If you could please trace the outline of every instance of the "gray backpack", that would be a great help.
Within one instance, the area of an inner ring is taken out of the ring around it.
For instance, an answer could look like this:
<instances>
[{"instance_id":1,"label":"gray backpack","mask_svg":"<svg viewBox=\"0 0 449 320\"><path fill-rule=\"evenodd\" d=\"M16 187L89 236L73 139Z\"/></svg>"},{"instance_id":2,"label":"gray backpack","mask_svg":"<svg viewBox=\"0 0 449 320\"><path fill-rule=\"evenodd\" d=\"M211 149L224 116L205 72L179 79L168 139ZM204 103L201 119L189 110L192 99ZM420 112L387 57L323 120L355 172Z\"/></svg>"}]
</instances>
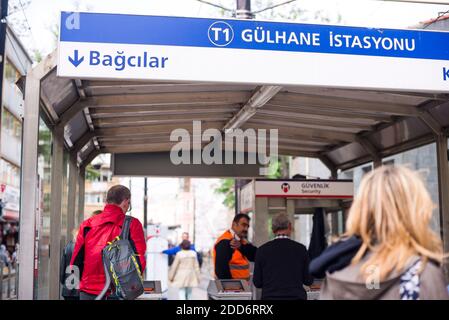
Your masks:
<instances>
[{"instance_id":1,"label":"gray backpack","mask_svg":"<svg viewBox=\"0 0 449 320\"><path fill-rule=\"evenodd\" d=\"M129 239L129 230L132 217L126 215L120 235L106 245L102 252L102 258L104 266L106 281L105 286L96 300L101 300L110 288L112 284L114 290L112 295L107 299L130 300L134 300L144 292L142 273L138 264L137 257Z\"/></svg>"}]
</instances>

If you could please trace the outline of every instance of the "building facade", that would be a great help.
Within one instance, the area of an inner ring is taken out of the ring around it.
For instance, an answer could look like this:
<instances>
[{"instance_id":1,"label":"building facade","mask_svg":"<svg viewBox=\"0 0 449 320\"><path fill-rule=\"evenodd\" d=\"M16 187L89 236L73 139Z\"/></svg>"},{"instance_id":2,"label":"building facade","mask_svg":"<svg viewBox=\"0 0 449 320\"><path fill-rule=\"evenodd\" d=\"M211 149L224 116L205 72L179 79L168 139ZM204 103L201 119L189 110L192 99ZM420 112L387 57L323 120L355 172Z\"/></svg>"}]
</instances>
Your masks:
<instances>
[{"instance_id":1,"label":"building facade","mask_svg":"<svg viewBox=\"0 0 449 320\"><path fill-rule=\"evenodd\" d=\"M120 184L119 178L113 177L111 169L108 161L98 161L94 160L92 167L97 173L96 175L86 179L85 188L85 195L84 218L86 219L90 217L92 213L98 210L103 210L106 200L107 191L114 185Z\"/></svg>"},{"instance_id":2,"label":"building facade","mask_svg":"<svg viewBox=\"0 0 449 320\"><path fill-rule=\"evenodd\" d=\"M20 195L20 178L22 138L22 124L24 100L23 96L16 83L21 77L25 75L28 69L32 64L32 60L27 53L25 49L12 30L8 26L6 36L4 70L3 77L2 100L0 114L0 195L2 210L0 218L0 243L5 245L11 254L15 251L15 245L18 240L18 230Z\"/></svg>"}]
</instances>

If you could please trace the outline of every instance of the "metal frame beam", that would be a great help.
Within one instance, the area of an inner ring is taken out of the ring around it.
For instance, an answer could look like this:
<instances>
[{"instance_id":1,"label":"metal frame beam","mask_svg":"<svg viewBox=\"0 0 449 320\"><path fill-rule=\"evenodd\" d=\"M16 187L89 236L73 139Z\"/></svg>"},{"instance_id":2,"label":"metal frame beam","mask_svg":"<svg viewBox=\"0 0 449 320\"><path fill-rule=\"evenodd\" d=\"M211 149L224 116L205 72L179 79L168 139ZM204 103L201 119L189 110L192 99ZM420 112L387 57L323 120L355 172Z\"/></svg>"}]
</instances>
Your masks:
<instances>
[{"instance_id":1,"label":"metal frame beam","mask_svg":"<svg viewBox=\"0 0 449 320\"><path fill-rule=\"evenodd\" d=\"M310 135L310 129L303 130L303 129L298 130L297 128L285 128L281 127L278 129L279 137L280 138L297 139L302 140L306 140L312 142L322 143L326 145L333 145L340 144L347 140L338 139L334 137L332 138L326 134L323 138L320 134L319 136L314 135ZM247 124L240 129L245 130L249 128L258 129L266 129L268 133L270 129L274 129L270 126L265 124ZM353 141L356 137L344 135L344 139L351 139L347 141Z\"/></svg>"},{"instance_id":2,"label":"metal frame beam","mask_svg":"<svg viewBox=\"0 0 449 320\"><path fill-rule=\"evenodd\" d=\"M219 105L235 104L239 104L248 100L251 96L251 92L247 91L228 92L179 92L167 94L165 93L138 94L139 95L111 95L92 97L87 97L84 101L90 105L97 108L118 106L122 107L129 106L165 106L176 105L178 106L194 104L199 105L221 104Z\"/></svg>"},{"instance_id":3,"label":"metal frame beam","mask_svg":"<svg viewBox=\"0 0 449 320\"><path fill-rule=\"evenodd\" d=\"M262 86L256 91L241 109L232 119L227 122L223 128L224 132L238 128L239 128L255 114L256 114L257 110L262 107L278 93L282 88L281 86Z\"/></svg>"},{"instance_id":4,"label":"metal frame beam","mask_svg":"<svg viewBox=\"0 0 449 320\"><path fill-rule=\"evenodd\" d=\"M99 149L95 149L82 161L81 166L82 167L84 168L94 160L99 154L104 153Z\"/></svg>"},{"instance_id":5,"label":"metal frame beam","mask_svg":"<svg viewBox=\"0 0 449 320\"><path fill-rule=\"evenodd\" d=\"M449 171L448 148L448 137L440 133L436 138L437 156L438 178L439 199L440 221L440 226L441 234L443 242L443 248L444 252L449 252ZM449 279L449 262L446 258L444 265L446 280Z\"/></svg>"},{"instance_id":6,"label":"metal frame beam","mask_svg":"<svg viewBox=\"0 0 449 320\"><path fill-rule=\"evenodd\" d=\"M170 133L172 132L166 131L168 132L148 133L133 133L122 135L118 135L98 136L99 142L114 141L127 141L131 142L136 140L145 141L169 141ZM341 141L328 139L316 138L304 135L282 134L279 137L279 141L297 143L327 147L329 145L341 143ZM190 133L192 138L194 137L193 133ZM242 130L248 129L243 127Z\"/></svg>"},{"instance_id":7,"label":"metal frame beam","mask_svg":"<svg viewBox=\"0 0 449 320\"><path fill-rule=\"evenodd\" d=\"M59 125L64 126L75 116L84 109L92 105L93 102L90 98L89 101L85 100L79 100L69 107L65 112L60 115L60 120L58 124Z\"/></svg>"},{"instance_id":8,"label":"metal frame beam","mask_svg":"<svg viewBox=\"0 0 449 320\"><path fill-rule=\"evenodd\" d=\"M95 133L92 131L88 131L80 137L74 144L71 150L69 151L73 154L77 154L92 138L96 137Z\"/></svg>"},{"instance_id":9,"label":"metal frame beam","mask_svg":"<svg viewBox=\"0 0 449 320\"><path fill-rule=\"evenodd\" d=\"M101 136L120 135L141 134L160 133L171 132L176 129L182 128L190 132L194 131L193 130L193 123L188 121L184 123L180 122L176 124L166 124L158 125L158 124L147 126L124 127L118 128L104 128L95 130L96 136L100 137ZM201 125L202 130L213 128L219 129L224 125L224 121L220 122L202 122Z\"/></svg>"},{"instance_id":10,"label":"metal frame beam","mask_svg":"<svg viewBox=\"0 0 449 320\"><path fill-rule=\"evenodd\" d=\"M278 115L289 117L305 117L315 119L322 117L326 119L332 119L336 121L349 122L371 123L376 122L391 122L391 116L387 115L370 114L345 111L333 110L323 110L319 108L313 107L297 106L293 107L285 106L274 106L269 103L259 111L259 114Z\"/></svg>"},{"instance_id":11,"label":"metal frame beam","mask_svg":"<svg viewBox=\"0 0 449 320\"><path fill-rule=\"evenodd\" d=\"M78 228L83 221L84 219L84 215L85 195L85 175L86 171L85 170L85 166L81 166L79 169L78 184L78 195L77 222L77 226Z\"/></svg>"},{"instance_id":12,"label":"metal frame beam","mask_svg":"<svg viewBox=\"0 0 449 320\"><path fill-rule=\"evenodd\" d=\"M419 117L431 130L435 135L439 135L441 133L442 129L442 127L436 119L427 111L422 111L422 112Z\"/></svg>"},{"instance_id":13,"label":"metal frame beam","mask_svg":"<svg viewBox=\"0 0 449 320\"><path fill-rule=\"evenodd\" d=\"M429 144L435 142L434 134L428 134L423 136L422 136L404 143L390 147L379 152L382 158L383 158L397 154L403 152ZM372 161L372 157L368 155L342 163L338 164L338 168L342 170L348 170L352 168Z\"/></svg>"},{"instance_id":14,"label":"metal frame beam","mask_svg":"<svg viewBox=\"0 0 449 320\"><path fill-rule=\"evenodd\" d=\"M324 154L320 154L318 158L330 171L331 173L331 178L333 179L337 179L338 177L338 173L336 165L325 155Z\"/></svg>"},{"instance_id":15,"label":"metal frame beam","mask_svg":"<svg viewBox=\"0 0 449 320\"><path fill-rule=\"evenodd\" d=\"M382 159L379 152L375 146L365 137L357 136L356 138L356 142L360 144L370 155L372 157L373 163L373 167L376 168L381 166L382 164Z\"/></svg>"},{"instance_id":16,"label":"metal frame beam","mask_svg":"<svg viewBox=\"0 0 449 320\"><path fill-rule=\"evenodd\" d=\"M39 182L37 172L38 144L39 120L40 94L40 77L34 70L29 70L27 76L26 82L23 131L23 149L21 171L20 226L19 230L20 234L19 241L20 248L19 252L18 295L18 300L32 300L34 296L34 271L36 220L36 211L39 210L38 192Z\"/></svg>"},{"instance_id":17,"label":"metal frame beam","mask_svg":"<svg viewBox=\"0 0 449 320\"><path fill-rule=\"evenodd\" d=\"M53 144L52 151L51 174L50 216L50 246L49 251L50 263L49 274L51 275L49 278L49 298L52 300L59 300L60 296L60 283L58 275L60 270L61 238L61 222L62 202L63 180L64 147L63 134L64 131L63 126L56 126L53 131Z\"/></svg>"},{"instance_id":18,"label":"metal frame beam","mask_svg":"<svg viewBox=\"0 0 449 320\"><path fill-rule=\"evenodd\" d=\"M202 114L192 115L184 115L182 114L166 116L142 116L138 118L132 117L127 117L108 119L102 119L102 118L94 120L95 126L98 128L114 127L116 128L120 127L145 125L152 124L184 123L187 121L193 122L194 121L221 121L225 122L232 117L232 113L214 114L206 114Z\"/></svg>"},{"instance_id":19,"label":"metal frame beam","mask_svg":"<svg viewBox=\"0 0 449 320\"><path fill-rule=\"evenodd\" d=\"M71 156L69 162L69 167L68 190L68 204L67 235L67 240L72 239L72 231L76 225L76 197L78 189L78 182L79 172L77 164L77 160L75 156Z\"/></svg>"},{"instance_id":20,"label":"metal frame beam","mask_svg":"<svg viewBox=\"0 0 449 320\"><path fill-rule=\"evenodd\" d=\"M110 119L126 117L131 117L138 118L142 116L151 116L174 115L184 114L187 115L197 115L223 113L231 113L240 110L240 105L216 106L211 107L209 106L199 106L193 105L188 107L182 106L179 107L175 106L161 106L160 108L150 107L126 107L122 108L118 107L108 108L98 108L92 107L88 109L92 110L91 115L92 119Z\"/></svg>"},{"instance_id":21,"label":"metal frame beam","mask_svg":"<svg viewBox=\"0 0 449 320\"><path fill-rule=\"evenodd\" d=\"M280 126L295 127L307 127L326 130L337 131L348 132L352 132L367 131L372 130L372 126L368 124L361 124L354 122L350 123L348 122L344 123L340 121L325 119L308 119L300 116L287 118L280 116L274 116L267 117L259 113L251 119L251 122L256 122L269 124L270 123L274 125Z\"/></svg>"},{"instance_id":22,"label":"metal frame beam","mask_svg":"<svg viewBox=\"0 0 449 320\"><path fill-rule=\"evenodd\" d=\"M57 61L57 50L55 50L36 66L28 70L26 78L25 91L25 99L23 129L23 139L22 144L27 147L23 148L21 171L21 192L19 244L20 245L19 256L18 293L18 299L23 300L31 300L34 296L34 269L36 222L36 212L39 206L37 193L39 185L37 169L38 145L39 121L39 113L41 102L46 103L41 98L41 81L56 67ZM50 115L57 115L51 105L45 104L45 108L48 110Z\"/></svg>"},{"instance_id":23,"label":"metal frame beam","mask_svg":"<svg viewBox=\"0 0 449 320\"><path fill-rule=\"evenodd\" d=\"M270 101L270 105L292 106L290 107L301 106L321 108L327 108L331 110L337 110L363 112L367 113L371 112L376 113L382 113L392 115L415 116L419 116L419 111L417 107L412 105L388 103L381 103L369 101L335 97L322 97L314 95L287 93L280 93Z\"/></svg>"},{"instance_id":24,"label":"metal frame beam","mask_svg":"<svg viewBox=\"0 0 449 320\"><path fill-rule=\"evenodd\" d=\"M227 85L207 82L166 82L144 81L140 82L126 81L119 81L83 80L84 88L89 94L98 96L101 95L115 94L118 92L125 94L138 94L161 93L190 92L203 92L208 91L212 92L217 91L231 91L252 90L256 85L234 84L225 84Z\"/></svg>"},{"instance_id":25,"label":"metal frame beam","mask_svg":"<svg viewBox=\"0 0 449 320\"><path fill-rule=\"evenodd\" d=\"M313 138L317 138L333 140L333 141L337 140L345 142L354 142L355 140L356 134L352 133L338 131L332 130L324 130L313 128L300 127L300 126L296 127L292 127L283 125L279 130L281 136L281 132L287 132L293 135L307 135ZM251 121L246 124L255 128L263 128L272 129L267 121Z\"/></svg>"},{"instance_id":26,"label":"metal frame beam","mask_svg":"<svg viewBox=\"0 0 449 320\"><path fill-rule=\"evenodd\" d=\"M290 92L298 94L305 94L319 96L341 97L369 101L377 101L380 103L392 101L403 100L415 101L420 98L424 99L443 100L448 100L449 95L442 93L427 93L421 92L399 91L379 91L367 89L359 89L355 90L351 89L330 88L318 87L300 87L290 86L285 88Z\"/></svg>"}]
</instances>

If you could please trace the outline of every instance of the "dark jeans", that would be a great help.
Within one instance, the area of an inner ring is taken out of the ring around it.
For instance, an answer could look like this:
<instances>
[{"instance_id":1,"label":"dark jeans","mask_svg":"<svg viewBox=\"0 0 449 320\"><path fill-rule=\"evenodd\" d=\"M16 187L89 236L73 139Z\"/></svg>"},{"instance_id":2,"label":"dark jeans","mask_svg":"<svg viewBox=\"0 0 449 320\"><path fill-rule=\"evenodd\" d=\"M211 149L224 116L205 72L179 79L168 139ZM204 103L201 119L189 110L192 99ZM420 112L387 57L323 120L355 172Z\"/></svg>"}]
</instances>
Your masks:
<instances>
[{"instance_id":1,"label":"dark jeans","mask_svg":"<svg viewBox=\"0 0 449 320\"><path fill-rule=\"evenodd\" d=\"M80 291L80 296L79 300L95 300L98 295L86 293L87 292ZM114 295L109 294L105 294L107 295L101 300L119 300L116 298L114 298Z\"/></svg>"},{"instance_id":2,"label":"dark jeans","mask_svg":"<svg viewBox=\"0 0 449 320\"><path fill-rule=\"evenodd\" d=\"M96 300L94 299L98 296L96 295L88 294L88 293L81 291L80 292L80 300Z\"/></svg>"}]
</instances>

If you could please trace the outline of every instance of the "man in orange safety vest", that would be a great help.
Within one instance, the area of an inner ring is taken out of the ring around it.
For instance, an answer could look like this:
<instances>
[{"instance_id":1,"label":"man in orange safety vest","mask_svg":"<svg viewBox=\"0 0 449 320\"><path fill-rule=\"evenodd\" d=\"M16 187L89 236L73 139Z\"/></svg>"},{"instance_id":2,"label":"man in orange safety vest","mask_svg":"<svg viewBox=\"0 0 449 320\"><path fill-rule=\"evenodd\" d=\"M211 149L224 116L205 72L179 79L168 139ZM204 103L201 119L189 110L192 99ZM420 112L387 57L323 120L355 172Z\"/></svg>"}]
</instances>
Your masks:
<instances>
[{"instance_id":1,"label":"man in orange safety vest","mask_svg":"<svg viewBox=\"0 0 449 320\"><path fill-rule=\"evenodd\" d=\"M257 248L248 242L247 238L249 226L250 218L248 215L240 213L235 216L232 223L232 227L219 237L216 242L214 248L214 252L215 274L218 279L239 279L250 280L250 261L254 262Z\"/></svg>"}]
</instances>

